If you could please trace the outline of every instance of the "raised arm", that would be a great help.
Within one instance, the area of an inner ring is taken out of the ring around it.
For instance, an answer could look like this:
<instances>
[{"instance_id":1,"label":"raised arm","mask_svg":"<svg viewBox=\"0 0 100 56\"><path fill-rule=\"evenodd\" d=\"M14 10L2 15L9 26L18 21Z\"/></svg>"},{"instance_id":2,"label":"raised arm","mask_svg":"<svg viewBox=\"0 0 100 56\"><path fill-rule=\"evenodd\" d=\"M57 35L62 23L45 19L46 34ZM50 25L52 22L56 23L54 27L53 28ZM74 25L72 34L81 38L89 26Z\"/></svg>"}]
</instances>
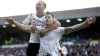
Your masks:
<instances>
[{"instance_id":1,"label":"raised arm","mask_svg":"<svg viewBox=\"0 0 100 56\"><path fill-rule=\"evenodd\" d=\"M85 27L95 22L96 20L96 18L94 17L89 17L91 18L87 18L85 22L79 24L73 25L75 26L65 27L65 33L68 34L72 32L77 31L84 28Z\"/></svg>"},{"instance_id":2,"label":"raised arm","mask_svg":"<svg viewBox=\"0 0 100 56\"><path fill-rule=\"evenodd\" d=\"M36 29L35 26L29 25L25 25L18 22L11 18L6 17L5 19L8 23L15 24L17 28L19 28L21 30L28 32L32 32L34 30L30 28L34 27L32 28Z\"/></svg>"}]
</instances>

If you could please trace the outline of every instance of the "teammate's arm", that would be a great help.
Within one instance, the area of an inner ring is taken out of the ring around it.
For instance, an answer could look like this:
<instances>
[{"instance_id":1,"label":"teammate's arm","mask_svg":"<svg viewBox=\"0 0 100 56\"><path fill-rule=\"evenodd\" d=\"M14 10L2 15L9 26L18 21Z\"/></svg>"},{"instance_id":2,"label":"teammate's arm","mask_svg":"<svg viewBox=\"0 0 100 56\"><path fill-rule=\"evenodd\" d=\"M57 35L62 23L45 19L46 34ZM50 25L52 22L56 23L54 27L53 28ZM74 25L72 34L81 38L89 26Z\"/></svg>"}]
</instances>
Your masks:
<instances>
[{"instance_id":1,"label":"teammate's arm","mask_svg":"<svg viewBox=\"0 0 100 56\"><path fill-rule=\"evenodd\" d=\"M19 29L27 32L31 32L36 29L35 26L29 25L25 25L18 22L11 18L6 17L5 20L10 23L13 24L15 24L18 29L19 27ZM32 29L31 30L31 28L32 28Z\"/></svg>"},{"instance_id":2,"label":"teammate's arm","mask_svg":"<svg viewBox=\"0 0 100 56\"><path fill-rule=\"evenodd\" d=\"M40 35L43 36L50 31L56 29L56 28L61 26L61 23L57 20L55 18L54 24L49 28L47 28L41 31Z\"/></svg>"},{"instance_id":3,"label":"teammate's arm","mask_svg":"<svg viewBox=\"0 0 100 56\"><path fill-rule=\"evenodd\" d=\"M51 30L57 29L56 28L61 26L61 23L57 20L55 19L54 23L50 29Z\"/></svg>"}]
</instances>

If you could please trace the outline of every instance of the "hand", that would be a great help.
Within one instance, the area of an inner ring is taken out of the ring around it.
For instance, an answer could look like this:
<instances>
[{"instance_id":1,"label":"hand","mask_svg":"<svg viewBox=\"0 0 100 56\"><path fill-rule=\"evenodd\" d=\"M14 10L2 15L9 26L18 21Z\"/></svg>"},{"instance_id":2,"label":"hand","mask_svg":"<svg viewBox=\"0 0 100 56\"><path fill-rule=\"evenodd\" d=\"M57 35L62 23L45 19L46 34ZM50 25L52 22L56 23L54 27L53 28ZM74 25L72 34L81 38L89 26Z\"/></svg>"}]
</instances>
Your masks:
<instances>
[{"instance_id":1,"label":"hand","mask_svg":"<svg viewBox=\"0 0 100 56\"><path fill-rule=\"evenodd\" d=\"M47 34L43 32L44 30L45 29L41 30L42 31L38 34L42 37Z\"/></svg>"},{"instance_id":2,"label":"hand","mask_svg":"<svg viewBox=\"0 0 100 56\"><path fill-rule=\"evenodd\" d=\"M35 31L37 28L34 26L32 26L30 27L32 31Z\"/></svg>"},{"instance_id":3,"label":"hand","mask_svg":"<svg viewBox=\"0 0 100 56\"><path fill-rule=\"evenodd\" d=\"M6 17L5 20L9 23L13 24L14 23L14 19Z\"/></svg>"},{"instance_id":4,"label":"hand","mask_svg":"<svg viewBox=\"0 0 100 56\"><path fill-rule=\"evenodd\" d=\"M89 25L95 22L96 20L96 18L94 17L90 17L86 19L85 23Z\"/></svg>"}]
</instances>

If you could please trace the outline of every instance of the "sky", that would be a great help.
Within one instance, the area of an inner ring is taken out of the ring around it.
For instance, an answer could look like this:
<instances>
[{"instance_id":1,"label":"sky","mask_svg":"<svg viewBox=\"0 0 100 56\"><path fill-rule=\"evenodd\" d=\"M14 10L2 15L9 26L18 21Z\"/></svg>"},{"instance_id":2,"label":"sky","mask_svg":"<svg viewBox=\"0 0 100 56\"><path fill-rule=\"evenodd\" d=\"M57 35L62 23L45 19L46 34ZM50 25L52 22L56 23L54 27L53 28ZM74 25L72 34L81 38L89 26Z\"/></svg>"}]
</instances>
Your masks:
<instances>
[{"instance_id":1,"label":"sky","mask_svg":"<svg viewBox=\"0 0 100 56\"><path fill-rule=\"evenodd\" d=\"M0 17L10 16L23 15L33 13L37 12L35 10L35 4L40 0L0 0ZM94 7L99 7L100 5L100 4L99 0L43 0L47 5L47 7L45 11L51 11L49 12L60 11L67 10L80 9Z\"/></svg>"}]
</instances>

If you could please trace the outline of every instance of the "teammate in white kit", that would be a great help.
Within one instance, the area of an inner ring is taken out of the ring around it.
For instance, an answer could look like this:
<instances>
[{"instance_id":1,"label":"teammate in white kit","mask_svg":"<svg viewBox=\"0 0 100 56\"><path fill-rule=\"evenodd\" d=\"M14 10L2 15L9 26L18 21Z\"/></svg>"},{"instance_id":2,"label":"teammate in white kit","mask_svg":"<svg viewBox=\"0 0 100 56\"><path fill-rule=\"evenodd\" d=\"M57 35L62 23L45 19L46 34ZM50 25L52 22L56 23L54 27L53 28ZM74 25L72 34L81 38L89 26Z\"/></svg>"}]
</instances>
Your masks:
<instances>
[{"instance_id":1,"label":"teammate in white kit","mask_svg":"<svg viewBox=\"0 0 100 56\"><path fill-rule=\"evenodd\" d=\"M28 16L23 22L22 24L28 25L29 24L36 26L44 26L45 24L45 20L44 11L46 7L46 5L43 1L39 1L36 5L36 13L33 13ZM26 56L37 56L40 44L39 42L40 42L39 38L40 38L38 34L36 33L31 33L29 42L26 54L28 55ZM37 21L37 19L38 19L38 20ZM39 21L40 20L42 21Z\"/></svg>"},{"instance_id":2,"label":"teammate in white kit","mask_svg":"<svg viewBox=\"0 0 100 56\"><path fill-rule=\"evenodd\" d=\"M47 33L46 33L44 29L48 28L52 28L51 27L54 22L54 18L53 14L52 14L48 12L47 12L45 16L46 20L46 27L44 28L40 27L39 29L37 26L37 30L41 30L40 35L41 37L40 41L40 45L39 56L58 56L58 49L57 45L56 45L58 41L61 37L61 35L65 33L68 34L74 31L84 28L86 26L91 24L95 22L95 18L92 17L92 19L88 18L85 22L72 26L68 27L60 27L56 28L53 30L52 30ZM33 26L31 25L24 25L17 22L10 18L8 18L4 19L10 23L13 23L14 24L21 29L28 32L34 32L33 29L29 28ZM37 33L39 33L38 31Z\"/></svg>"},{"instance_id":3,"label":"teammate in white kit","mask_svg":"<svg viewBox=\"0 0 100 56\"><path fill-rule=\"evenodd\" d=\"M60 40L62 34L66 33L67 34L68 34L74 31L84 28L86 26L91 24L95 22L95 18L93 16L92 19L88 18L85 22L72 26L68 27L59 27L54 30L52 30L47 33L45 33L43 29L41 32L41 36L44 37L40 39L40 45L39 56L58 56L58 49L56 48L58 48L56 44L58 41L59 40ZM46 20L46 27L44 28L50 28L54 22L54 18L53 14L52 14L49 12L47 12L45 16ZM43 34L44 33L46 34Z\"/></svg>"}]
</instances>

